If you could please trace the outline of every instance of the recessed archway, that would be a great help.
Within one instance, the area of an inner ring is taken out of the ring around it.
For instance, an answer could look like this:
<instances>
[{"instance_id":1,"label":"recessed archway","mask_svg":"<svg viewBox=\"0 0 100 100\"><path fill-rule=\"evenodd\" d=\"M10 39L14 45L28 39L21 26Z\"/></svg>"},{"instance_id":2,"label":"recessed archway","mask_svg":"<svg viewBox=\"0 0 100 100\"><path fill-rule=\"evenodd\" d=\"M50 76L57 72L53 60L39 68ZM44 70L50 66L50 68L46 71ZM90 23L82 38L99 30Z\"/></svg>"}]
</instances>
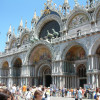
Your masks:
<instances>
[{"instance_id":1,"label":"recessed archway","mask_svg":"<svg viewBox=\"0 0 100 100\"><path fill-rule=\"evenodd\" d=\"M9 64L6 60L5 62L3 62L1 70L1 77L2 75L1 83L5 83L3 84L7 85L8 78L7 78L9 74Z\"/></svg>"},{"instance_id":2,"label":"recessed archway","mask_svg":"<svg viewBox=\"0 0 100 100\"><path fill-rule=\"evenodd\" d=\"M36 48L35 46L31 52L30 56L29 57L29 67L30 65L32 70L32 68L35 69L30 72L35 74L31 77L33 77L32 80L32 84L33 86L35 82L35 85L47 85L44 83L47 83L43 80L46 79L44 77L48 75L44 75L44 71L48 68L51 69L51 65L52 57L51 53L48 47L44 45L40 44L36 46ZM34 77L37 77L37 82L36 84L36 80L34 80ZM47 87L48 85L49 84L50 86L51 82L50 80L50 84L48 82ZM51 74L49 75L48 76L48 77L52 75Z\"/></svg>"},{"instance_id":3,"label":"recessed archway","mask_svg":"<svg viewBox=\"0 0 100 100\"><path fill-rule=\"evenodd\" d=\"M99 45L96 51L96 54L100 56L100 45Z\"/></svg>"},{"instance_id":4,"label":"recessed archway","mask_svg":"<svg viewBox=\"0 0 100 100\"><path fill-rule=\"evenodd\" d=\"M86 53L83 47L79 45L74 45L72 46L68 49L67 47L67 51L64 58L65 58L64 61L64 65L63 72L69 76L66 76L67 78L66 86L67 88L76 87L82 86L84 84L80 85L79 81L76 81L72 78L75 77L76 80L79 80L79 77L78 77L76 69L77 69L77 65L80 65L80 63L86 63L87 59L86 61L87 57L86 59ZM75 86L74 85L72 86L73 85L69 83L71 82L67 79L73 80L71 81L75 81Z\"/></svg>"},{"instance_id":5,"label":"recessed archway","mask_svg":"<svg viewBox=\"0 0 100 100\"><path fill-rule=\"evenodd\" d=\"M77 45L76 45L72 47L71 47L66 54L65 59L64 68L64 72L73 73L75 73L75 69L74 66L75 68L74 63L76 61L78 61L86 59L86 55L85 51L81 46Z\"/></svg>"},{"instance_id":6,"label":"recessed archway","mask_svg":"<svg viewBox=\"0 0 100 100\"><path fill-rule=\"evenodd\" d=\"M53 20L48 22L41 28L41 30L39 34L39 38L43 38L43 40L46 36L47 38L48 33L49 31L49 33L53 34L53 30L51 29L53 29L57 32L59 33L60 31L60 27L57 21ZM59 34L59 36L60 36L60 35ZM47 32L47 31L48 31L48 32Z\"/></svg>"},{"instance_id":7,"label":"recessed archway","mask_svg":"<svg viewBox=\"0 0 100 100\"><path fill-rule=\"evenodd\" d=\"M7 61L5 61L2 66L2 69L1 76L8 76L9 70L9 65Z\"/></svg>"},{"instance_id":8,"label":"recessed archway","mask_svg":"<svg viewBox=\"0 0 100 100\"><path fill-rule=\"evenodd\" d=\"M51 65L49 64L44 64L40 66L37 72L39 74L37 75L39 79L38 84L39 85L43 85L47 87L50 87L50 84L52 84L51 69Z\"/></svg>"},{"instance_id":9,"label":"recessed archway","mask_svg":"<svg viewBox=\"0 0 100 100\"><path fill-rule=\"evenodd\" d=\"M13 78L13 83L17 85L22 85L20 84L21 82L20 83L21 79L20 81L21 74L22 62L23 61L19 58L16 58L13 62L13 76L14 80Z\"/></svg>"},{"instance_id":10,"label":"recessed archway","mask_svg":"<svg viewBox=\"0 0 100 100\"><path fill-rule=\"evenodd\" d=\"M88 83L87 82L86 73L86 68L84 64L80 64L77 68L77 74L79 82L79 86L84 88L84 84Z\"/></svg>"}]
</instances>

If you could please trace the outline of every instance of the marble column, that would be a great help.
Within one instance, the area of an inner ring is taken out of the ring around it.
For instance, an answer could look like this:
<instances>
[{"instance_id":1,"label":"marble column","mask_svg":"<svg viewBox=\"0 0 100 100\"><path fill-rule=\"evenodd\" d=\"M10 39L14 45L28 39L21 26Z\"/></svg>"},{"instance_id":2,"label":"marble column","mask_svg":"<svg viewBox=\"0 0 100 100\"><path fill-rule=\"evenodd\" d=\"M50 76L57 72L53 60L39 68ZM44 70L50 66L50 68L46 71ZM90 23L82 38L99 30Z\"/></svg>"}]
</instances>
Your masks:
<instances>
[{"instance_id":1,"label":"marble column","mask_svg":"<svg viewBox=\"0 0 100 100\"><path fill-rule=\"evenodd\" d=\"M88 56L88 70L92 69L91 68L91 58L92 57Z\"/></svg>"},{"instance_id":2,"label":"marble column","mask_svg":"<svg viewBox=\"0 0 100 100\"><path fill-rule=\"evenodd\" d=\"M67 87L67 75L66 77L66 89Z\"/></svg>"},{"instance_id":3,"label":"marble column","mask_svg":"<svg viewBox=\"0 0 100 100\"><path fill-rule=\"evenodd\" d=\"M70 85L69 80L69 76L68 79L68 90L69 88L69 83Z\"/></svg>"},{"instance_id":4,"label":"marble column","mask_svg":"<svg viewBox=\"0 0 100 100\"><path fill-rule=\"evenodd\" d=\"M65 87L65 76L63 76L63 87Z\"/></svg>"},{"instance_id":5,"label":"marble column","mask_svg":"<svg viewBox=\"0 0 100 100\"><path fill-rule=\"evenodd\" d=\"M76 81L76 75L75 78L75 89L77 87L76 84L77 84Z\"/></svg>"},{"instance_id":6,"label":"marble column","mask_svg":"<svg viewBox=\"0 0 100 100\"><path fill-rule=\"evenodd\" d=\"M52 76L52 84L54 84L54 76Z\"/></svg>"},{"instance_id":7,"label":"marble column","mask_svg":"<svg viewBox=\"0 0 100 100\"><path fill-rule=\"evenodd\" d=\"M13 84L13 77L12 79L13 75L13 68L11 67L9 67L9 73L8 84L7 82L8 87L11 87Z\"/></svg>"},{"instance_id":8,"label":"marble column","mask_svg":"<svg viewBox=\"0 0 100 100\"><path fill-rule=\"evenodd\" d=\"M93 73L92 75L92 82L93 88L95 88L94 85L95 81L95 77Z\"/></svg>"},{"instance_id":9,"label":"marble column","mask_svg":"<svg viewBox=\"0 0 100 100\"><path fill-rule=\"evenodd\" d=\"M90 74L87 75L88 78L86 79L88 79L87 82L89 85L90 83Z\"/></svg>"},{"instance_id":10,"label":"marble column","mask_svg":"<svg viewBox=\"0 0 100 100\"><path fill-rule=\"evenodd\" d=\"M96 78L96 87L99 87L98 75L97 73Z\"/></svg>"}]
</instances>

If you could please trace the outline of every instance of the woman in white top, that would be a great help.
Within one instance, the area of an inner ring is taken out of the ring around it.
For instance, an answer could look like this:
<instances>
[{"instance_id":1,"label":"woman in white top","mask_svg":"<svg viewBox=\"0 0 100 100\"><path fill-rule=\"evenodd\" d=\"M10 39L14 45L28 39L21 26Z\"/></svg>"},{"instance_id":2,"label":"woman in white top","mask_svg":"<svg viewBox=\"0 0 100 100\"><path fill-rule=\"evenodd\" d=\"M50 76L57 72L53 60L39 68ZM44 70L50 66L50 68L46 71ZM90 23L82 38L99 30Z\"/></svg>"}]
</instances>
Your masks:
<instances>
[{"instance_id":1,"label":"woman in white top","mask_svg":"<svg viewBox=\"0 0 100 100\"><path fill-rule=\"evenodd\" d=\"M32 94L30 90L28 89L30 88L27 88L27 92L25 94L25 100L30 100L32 98Z\"/></svg>"}]
</instances>

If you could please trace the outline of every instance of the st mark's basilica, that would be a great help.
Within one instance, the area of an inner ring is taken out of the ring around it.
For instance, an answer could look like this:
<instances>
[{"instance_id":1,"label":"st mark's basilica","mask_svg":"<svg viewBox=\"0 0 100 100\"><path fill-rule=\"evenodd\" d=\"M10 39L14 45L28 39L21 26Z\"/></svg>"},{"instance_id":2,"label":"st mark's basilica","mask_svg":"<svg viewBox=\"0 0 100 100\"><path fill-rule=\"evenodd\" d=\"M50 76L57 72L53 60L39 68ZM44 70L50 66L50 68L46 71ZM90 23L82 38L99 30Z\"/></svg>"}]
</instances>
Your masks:
<instances>
[{"instance_id":1,"label":"st mark's basilica","mask_svg":"<svg viewBox=\"0 0 100 100\"><path fill-rule=\"evenodd\" d=\"M5 52L0 53L0 83L4 83L8 86L10 86L14 84L22 86L24 84L32 86L34 85L36 86L41 85L50 86L50 84L54 84L58 87L75 88L80 87L78 86L84 87L84 84L92 84L93 88L98 87L100 87L100 1L98 0L87 0L87 4L84 6L79 4L77 0L74 0L75 4L73 10L70 9L70 6L68 0L64 0L64 3L57 8L52 2L52 0L46 0L48 1L44 4L45 6L43 10L41 10L41 15L42 16L38 17L35 12L31 22L31 28L30 30L27 26L27 20L25 23L25 27L24 27L22 19L18 27L18 34L16 37L14 30L16 29L10 27L7 33L7 39L6 43Z\"/></svg>"}]
</instances>

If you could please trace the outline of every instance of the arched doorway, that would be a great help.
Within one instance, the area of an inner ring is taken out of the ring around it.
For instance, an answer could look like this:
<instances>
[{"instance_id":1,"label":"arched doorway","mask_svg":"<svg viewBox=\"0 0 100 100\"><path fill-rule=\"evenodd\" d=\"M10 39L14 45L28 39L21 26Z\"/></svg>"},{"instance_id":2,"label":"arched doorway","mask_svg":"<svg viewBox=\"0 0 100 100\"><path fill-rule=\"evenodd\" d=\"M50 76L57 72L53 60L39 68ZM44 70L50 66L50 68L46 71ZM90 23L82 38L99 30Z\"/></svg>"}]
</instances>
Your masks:
<instances>
[{"instance_id":1,"label":"arched doorway","mask_svg":"<svg viewBox=\"0 0 100 100\"><path fill-rule=\"evenodd\" d=\"M46 69L44 72L45 80L45 85L46 87L50 87L50 83L51 85L52 83L51 70L50 69Z\"/></svg>"},{"instance_id":2,"label":"arched doorway","mask_svg":"<svg viewBox=\"0 0 100 100\"><path fill-rule=\"evenodd\" d=\"M98 47L96 51L96 54L97 56L96 56L97 57L97 70L100 70L100 45ZM97 81L96 84L98 84L97 87L100 87L100 73L99 74L97 73L97 75L98 77L96 78L96 81ZM98 80L98 81L97 80ZM98 82L98 83L97 82Z\"/></svg>"},{"instance_id":3,"label":"arched doorway","mask_svg":"<svg viewBox=\"0 0 100 100\"><path fill-rule=\"evenodd\" d=\"M38 85L43 85L47 87L50 87L50 84L52 84L51 69L50 65L46 64L42 64L44 65L41 65L38 71L38 75L37 75L39 78Z\"/></svg>"},{"instance_id":4,"label":"arched doorway","mask_svg":"<svg viewBox=\"0 0 100 100\"><path fill-rule=\"evenodd\" d=\"M77 69L77 74L79 81L79 86L84 88L84 84L88 83L87 82L86 73L86 68L84 64L82 64L78 66Z\"/></svg>"},{"instance_id":5,"label":"arched doorway","mask_svg":"<svg viewBox=\"0 0 100 100\"><path fill-rule=\"evenodd\" d=\"M2 66L1 75L2 77L1 82L6 85L7 85L7 83L9 72L9 65L7 61L5 61Z\"/></svg>"},{"instance_id":6,"label":"arched doorway","mask_svg":"<svg viewBox=\"0 0 100 100\"><path fill-rule=\"evenodd\" d=\"M70 88L75 87L73 88L79 87L80 83L79 85L78 77L76 73L76 66L80 64L81 63L86 63L86 54L84 49L79 45L74 45L76 46L71 47L66 54L64 64L64 69L63 70L67 77L66 76L65 87ZM74 80L75 84L70 84L73 83Z\"/></svg>"},{"instance_id":7,"label":"arched doorway","mask_svg":"<svg viewBox=\"0 0 100 100\"><path fill-rule=\"evenodd\" d=\"M51 65L52 58L50 50L44 45L39 44L41 45L36 46L31 53L29 59L29 67L30 65L32 70L31 73L32 77L31 75L32 79L32 85L38 85L36 86L41 85L45 85L50 86L51 82L51 81L46 84L45 79L47 80L48 77L51 77L51 73L50 72L47 76L46 72L43 71L47 71L45 70L49 68L50 70L51 68L50 69Z\"/></svg>"},{"instance_id":8,"label":"arched doorway","mask_svg":"<svg viewBox=\"0 0 100 100\"><path fill-rule=\"evenodd\" d=\"M18 58L14 60L13 67L13 84L20 85L21 85L21 72L22 64L22 60L19 58Z\"/></svg>"}]
</instances>

